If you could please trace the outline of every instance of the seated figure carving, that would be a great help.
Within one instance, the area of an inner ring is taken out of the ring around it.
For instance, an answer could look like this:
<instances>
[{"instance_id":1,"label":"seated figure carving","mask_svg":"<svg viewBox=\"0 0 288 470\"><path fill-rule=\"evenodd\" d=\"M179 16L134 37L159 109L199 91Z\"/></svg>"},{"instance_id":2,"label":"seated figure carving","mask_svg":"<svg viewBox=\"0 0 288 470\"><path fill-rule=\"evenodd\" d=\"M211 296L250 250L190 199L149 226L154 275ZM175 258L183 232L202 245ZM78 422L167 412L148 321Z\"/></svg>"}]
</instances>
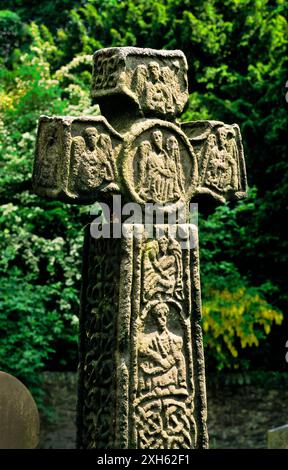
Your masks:
<instances>
[{"instance_id":1,"label":"seated figure carving","mask_svg":"<svg viewBox=\"0 0 288 470\"><path fill-rule=\"evenodd\" d=\"M160 396L183 393L187 395L186 372L186 368L184 356L182 351L183 341L181 337L170 332L167 326L167 318L169 311L168 305L164 303L158 303L152 308L151 313L156 324L156 331L149 333L142 333L139 338L138 354L139 364L139 378L138 391L140 395L153 394Z\"/></svg>"},{"instance_id":2,"label":"seated figure carving","mask_svg":"<svg viewBox=\"0 0 288 470\"><path fill-rule=\"evenodd\" d=\"M179 244L176 240L164 236L157 240L152 240L147 243L145 251L143 255L143 301L146 302L153 299L164 300L181 300L183 297L183 271L181 255L181 248Z\"/></svg>"}]
</instances>

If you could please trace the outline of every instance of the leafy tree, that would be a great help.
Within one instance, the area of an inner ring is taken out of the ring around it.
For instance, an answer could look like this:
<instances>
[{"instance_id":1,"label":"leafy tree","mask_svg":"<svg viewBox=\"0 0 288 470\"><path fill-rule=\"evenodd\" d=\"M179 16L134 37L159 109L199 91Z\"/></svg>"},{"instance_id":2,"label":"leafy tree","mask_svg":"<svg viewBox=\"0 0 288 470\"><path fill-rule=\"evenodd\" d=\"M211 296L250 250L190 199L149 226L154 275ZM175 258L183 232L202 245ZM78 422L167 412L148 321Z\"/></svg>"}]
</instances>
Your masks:
<instances>
[{"instance_id":1,"label":"leafy tree","mask_svg":"<svg viewBox=\"0 0 288 470\"><path fill-rule=\"evenodd\" d=\"M269 359L268 352L286 339L287 315L282 328L278 327L287 304L286 272L287 258L287 239L283 216L287 207L287 130L288 111L285 99L285 84L288 79L288 15L284 0L113 0L45 1L1 0L0 5L1 62L0 81L0 125L1 129L0 158L1 240L2 310L0 315L0 331L5 339L0 348L0 365L20 373L17 363L22 348L29 358L23 370L27 381L33 372L43 367L65 343L71 354L71 361L75 361L81 242L81 229L85 219L85 209L37 198L31 191L31 176L37 119L40 114L90 114L98 111L89 104L89 85L91 74L91 53L102 47L132 45L142 47L182 49L188 58L190 91L189 104L181 119L214 119L239 123L245 148L249 184L251 188L249 199L234 205L220 207L212 213L202 206L200 220L204 326L206 346L210 367L232 367L258 366L265 355L264 367L279 366ZM35 324L41 340L26 332ZM275 346L265 339L269 332ZM43 339L45 328L50 333Z\"/></svg>"},{"instance_id":2,"label":"leafy tree","mask_svg":"<svg viewBox=\"0 0 288 470\"><path fill-rule=\"evenodd\" d=\"M0 10L0 63L3 63L7 65L12 61L10 56L15 48L19 47L21 39L24 35L24 28L20 18L17 14L9 10Z\"/></svg>"},{"instance_id":3,"label":"leafy tree","mask_svg":"<svg viewBox=\"0 0 288 470\"><path fill-rule=\"evenodd\" d=\"M0 236L1 257L0 262L1 283L0 294L0 367L15 374L31 387L39 401L41 389L38 385L41 378L38 373L50 359L61 344L65 344L67 349L65 356L58 358L58 367L76 366L77 344L78 304L80 283L83 215L84 209L42 199L32 194L31 180L36 134L36 125L40 114L91 113L88 91L84 83L72 83L73 74L68 74L88 59L85 57L60 69L53 75L50 70L49 60L55 52L55 46L48 41L44 29L32 24L29 33L32 39L29 50L14 63L12 70L3 68L1 72L1 99L0 118L1 134L0 151L1 181Z\"/></svg>"}]
</instances>

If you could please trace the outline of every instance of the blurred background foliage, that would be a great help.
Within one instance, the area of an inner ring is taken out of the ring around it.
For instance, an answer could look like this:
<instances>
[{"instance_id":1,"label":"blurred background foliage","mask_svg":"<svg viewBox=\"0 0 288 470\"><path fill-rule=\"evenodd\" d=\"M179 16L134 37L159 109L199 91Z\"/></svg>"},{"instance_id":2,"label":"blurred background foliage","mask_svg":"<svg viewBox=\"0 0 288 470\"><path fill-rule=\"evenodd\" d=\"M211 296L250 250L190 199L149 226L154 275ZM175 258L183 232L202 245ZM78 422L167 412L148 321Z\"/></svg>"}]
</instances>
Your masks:
<instances>
[{"instance_id":1,"label":"blurred background foliage","mask_svg":"<svg viewBox=\"0 0 288 470\"><path fill-rule=\"evenodd\" d=\"M287 212L288 177L287 140L288 106L285 100L285 84L288 79L288 10L284 0L54 0L0 0L0 225L1 276L0 299L0 368L16 375L39 393L39 370L75 369L77 361L77 333L81 264L82 230L89 208L70 206L36 197L31 191L31 177L38 116L42 114L70 114L75 115L98 113L98 108L90 103L91 54L99 48L113 46L132 46L183 50L189 62L190 100L181 120L212 119L239 123L243 137L250 190L248 199L238 203L202 211L200 215L201 272L203 295L203 324L208 370L285 370L285 344L287 339L287 284L288 240L285 224Z\"/></svg>"}]
</instances>

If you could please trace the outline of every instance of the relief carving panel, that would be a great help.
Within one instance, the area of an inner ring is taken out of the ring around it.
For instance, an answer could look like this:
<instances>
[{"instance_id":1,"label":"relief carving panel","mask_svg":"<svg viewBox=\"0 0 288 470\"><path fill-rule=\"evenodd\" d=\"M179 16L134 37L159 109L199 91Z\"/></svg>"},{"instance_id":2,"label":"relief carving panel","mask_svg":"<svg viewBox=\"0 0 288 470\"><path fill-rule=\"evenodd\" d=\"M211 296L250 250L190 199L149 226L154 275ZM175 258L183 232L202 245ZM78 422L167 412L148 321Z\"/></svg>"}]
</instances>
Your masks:
<instances>
[{"instance_id":1,"label":"relief carving panel","mask_svg":"<svg viewBox=\"0 0 288 470\"><path fill-rule=\"evenodd\" d=\"M60 184L60 169L62 153L62 145L61 134L63 131L61 126L59 126L57 122L49 121L45 121L45 125L41 124L41 131L39 122L37 146L37 160L34 166L34 184L44 188L49 188L53 191L57 192Z\"/></svg>"},{"instance_id":2,"label":"relief carving panel","mask_svg":"<svg viewBox=\"0 0 288 470\"><path fill-rule=\"evenodd\" d=\"M113 448L114 438L115 390L116 386L114 373L115 367L116 331L116 318L115 305L118 299L119 260L120 240L95 240L91 238L88 242L87 269L87 282L83 284L82 301L82 312L80 320L80 327L85 332L81 339L80 352L81 380L81 393L78 403L78 447L83 448L89 448L102 449Z\"/></svg>"},{"instance_id":3,"label":"relief carving panel","mask_svg":"<svg viewBox=\"0 0 288 470\"><path fill-rule=\"evenodd\" d=\"M70 189L80 193L85 193L106 184L117 181L116 157L115 156L116 151L113 147L111 137L105 132L101 133L94 127L86 127L80 135L73 137L71 148L70 181Z\"/></svg>"},{"instance_id":4,"label":"relief carving panel","mask_svg":"<svg viewBox=\"0 0 288 470\"><path fill-rule=\"evenodd\" d=\"M194 366L188 361L191 356L191 344L189 338L190 323L183 302L185 298L183 282L183 255L180 245L176 239L164 234L160 239L145 241L142 247L142 301L137 330L138 382L135 408L137 435L137 447L142 448L193 448L195 444L195 421L193 415L193 400L194 386L191 372Z\"/></svg>"},{"instance_id":5,"label":"relief carving panel","mask_svg":"<svg viewBox=\"0 0 288 470\"><path fill-rule=\"evenodd\" d=\"M246 196L247 183L246 178L246 172L240 132L238 125L235 124L229 125L216 121L196 121L185 123L181 126L194 148L198 159L199 170L198 193L209 194L223 202L230 199L238 199Z\"/></svg>"},{"instance_id":6,"label":"relief carving panel","mask_svg":"<svg viewBox=\"0 0 288 470\"><path fill-rule=\"evenodd\" d=\"M117 167L117 161L122 143L122 138L107 122L104 117L86 118L55 117L49 118L43 115L39 122L37 143L33 179L33 185L38 194L54 197L72 202L94 202L98 191L119 191L117 181L118 176Z\"/></svg>"},{"instance_id":7,"label":"relief carving panel","mask_svg":"<svg viewBox=\"0 0 288 470\"><path fill-rule=\"evenodd\" d=\"M123 310L120 314L121 328L126 324L127 339L123 342L129 345L129 355L123 350L123 359L119 358L119 364L124 360L130 379L126 378L125 383L129 383L129 391L121 390L119 396L129 397L129 407L126 411L129 424L127 431L128 439L126 447L144 449L189 449L197 447L200 437L205 435L205 414L196 426L195 412L195 386L199 387L199 378L204 379L198 370L193 358L197 356L197 346L193 344L194 326L198 316L193 316L191 297L192 273L190 269L190 250L182 250L179 241L170 235L166 226L163 235L156 239L147 239L145 233L130 246L132 277L127 277L130 288L125 284L120 291L120 298L126 298L128 290L132 293L139 292L140 298L131 297L131 305L126 312L130 312L129 317L122 318ZM201 406L206 406L202 401ZM118 378L118 384L122 381Z\"/></svg>"},{"instance_id":8,"label":"relief carving panel","mask_svg":"<svg viewBox=\"0 0 288 470\"><path fill-rule=\"evenodd\" d=\"M174 203L181 200L187 202L195 190L198 174L197 161L193 149L185 135L175 125L156 120L147 120L135 126L130 132L126 140L126 144L124 152L123 173L123 178L134 200L140 203L150 202L162 204L165 203Z\"/></svg>"},{"instance_id":9,"label":"relief carving panel","mask_svg":"<svg viewBox=\"0 0 288 470\"><path fill-rule=\"evenodd\" d=\"M125 95L135 103L140 111L146 116L150 115L172 117L181 113L188 98L187 71L187 64L184 54L180 51L157 51L150 49L132 48L115 48L103 49L94 53L94 62L92 84L92 96L100 101L108 95Z\"/></svg>"}]
</instances>

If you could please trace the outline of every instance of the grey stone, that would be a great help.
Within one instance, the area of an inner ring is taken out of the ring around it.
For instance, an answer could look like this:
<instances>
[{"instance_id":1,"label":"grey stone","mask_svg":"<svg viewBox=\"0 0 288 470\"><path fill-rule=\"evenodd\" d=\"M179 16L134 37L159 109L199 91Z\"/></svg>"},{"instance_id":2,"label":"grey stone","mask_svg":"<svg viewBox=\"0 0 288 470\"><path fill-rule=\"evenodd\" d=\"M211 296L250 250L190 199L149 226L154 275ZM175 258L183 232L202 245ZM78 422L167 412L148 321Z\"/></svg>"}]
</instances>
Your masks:
<instances>
[{"instance_id":1,"label":"grey stone","mask_svg":"<svg viewBox=\"0 0 288 470\"><path fill-rule=\"evenodd\" d=\"M103 116L86 116L75 118L69 116L63 117L56 116L52 117L41 116L39 122L33 176L33 187L35 192L40 195L58 199L73 203L93 203L99 192L119 192L117 168L116 164L122 144L122 137L114 130Z\"/></svg>"},{"instance_id":2,"label":"grey stone","mask_svg":"<svg viewBox=\"0 0 288 470\"><path fill-rule=\"evenodd\" d=\"M94 55L94 60L92 86L92 96L101 106L101 110L104 115L108 114L108 118L117 111L119 99L124 98L126 107L131 106L134 111L134 118L138 116L173 118L181 113L188 99L187 62L185 56L182 51L162 51L132 47L117 47L98 50Z\"/></svg>"},{"instance_id":3,"label":"grey stone","mask_svg":"<svg viewBox=\"0 0 288 470\"><path fill-rule=\"evenodd\" d=\"M268 442L268 448L271 449L288 449L288 424L269 430L267 434Z\"/></svg>"},{"instance_id":4,"label":"grey stone","mask_svg":"<svg viewBox=\"0 0 288 470\"><path fill-rule=\"evenodd\" d=\"M32 449L37 447L39 439L39 419L38 410L33 398L27 388L17 379L11 375L4 372L0 372L0 449Z\"/></svg>"}]
</instances>

